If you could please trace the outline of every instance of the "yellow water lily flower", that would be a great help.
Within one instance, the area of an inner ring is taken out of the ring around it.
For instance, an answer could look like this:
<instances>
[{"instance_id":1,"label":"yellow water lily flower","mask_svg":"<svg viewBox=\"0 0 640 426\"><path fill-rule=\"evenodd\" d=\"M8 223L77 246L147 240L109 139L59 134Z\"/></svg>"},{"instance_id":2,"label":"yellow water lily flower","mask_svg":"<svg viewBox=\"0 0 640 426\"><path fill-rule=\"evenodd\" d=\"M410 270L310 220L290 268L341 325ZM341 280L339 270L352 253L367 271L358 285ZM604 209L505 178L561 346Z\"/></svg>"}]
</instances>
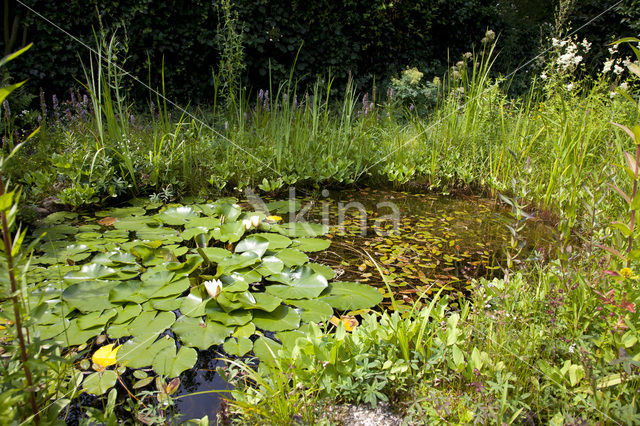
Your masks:
<instances>
[{"instance_id":1,"label":"yellow water lily flower","mask_svg":"<svg viewBox=\"0 0 640 426\"><path fill-rule=\"evenodd\" d=\"M214 279L215 280L205 281L203 283L206 289L208 294L213 298L217 298L221 291L222 290L223 284L220 280Z\"/></svg>"},{"instance_id":2,"label":"yellow water lily flower","mask_svg":"<svg viewBox=\"0 0 640 426\"><path fill-rule=\"evenodd\" d=\"M275 215L271 215L266 217L267 220L275 222L281 221L283 220L282 217Z\"/></svg>"},{"instance_id":3,"label":"yellow water lily flower","mask_svg":"<svg viewBox=\"0 0 640 426\"><path fill-rule=\"evenodd\" d=\"M92 356L92 361L95 365L99 366L101 370L103 370L112 365L116 364L116 355L121 345L114 348L114 344L109 344L99 348Z\"/></svg>"}]
</instances>

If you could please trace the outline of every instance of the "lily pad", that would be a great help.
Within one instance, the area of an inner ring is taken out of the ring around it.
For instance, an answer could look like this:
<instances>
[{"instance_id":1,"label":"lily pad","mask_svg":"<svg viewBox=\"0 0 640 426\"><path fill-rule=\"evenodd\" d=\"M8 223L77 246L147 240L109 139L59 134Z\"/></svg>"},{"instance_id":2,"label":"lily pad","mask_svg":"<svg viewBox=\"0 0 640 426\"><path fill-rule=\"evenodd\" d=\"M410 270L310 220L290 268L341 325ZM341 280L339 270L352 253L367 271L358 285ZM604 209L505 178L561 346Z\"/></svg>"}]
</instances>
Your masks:
<instances>
[{"instance_id":1,"label":"lily pad","mask_svg":"<svg viewBox=\"0 0 640 426\"><path fill-rule=\"evenodd\" d=\"M171 346L166 348L157 353L153 360L152 365L153 370L158 374L170 378L177 377L184 371L191 369L195 364L197 360L197 352L192 348L183 346L176 352L175 344Z\"/></svg>"},{"instance_id":2,"label":"lily pad","mask_svg":"<svg viewBox=\"0 0 640 426\"><path fill-rule=\"evenodd\" d=\"M222 344L227 337L232 334L233 328L227 327L219 323L211 321L203 321L199 319L183 316L178 319L172 327L172 329L178 337L186 346L200 348L198 349L206 350L212 346Z\"/></svg>"},{"instance_id":3,"label":"lily pad","mask_svg":"<svg viewBox=\"0 0 640 426\"><path fill-rule=\"evenodd\" d=\"M295 306L295 310L299 313L302 321L309 322L324 322L330 319L333 314L333 308L327 303L320 300L287 300L286 303Z\"/></svg>"},{"instance_id":4,"label":"lily pad","mask_svg":"<svg viewBox=\"0 0 640 426\"><path fill-rule=\"evenodd\" d=\"M274 233L258 233L253 236L258 236L266 239L269 243L268 250L275 250L284 248L288 247L292 244L292 240L286 236L280 234Z\"/></svg>"},{"instance_id":5,"label":"lily pad","mask_svg":"<svg viewBox=\"0 0 640 426\"><path fill-rule=\"evenodd\" d=\"M235 250L236 253L251 253L255 254L259 258L261 258L269 247L269 241L263 237L259 236L252 235L244 239L237 244Z\"/></svg>"},{"instance_id":6,"label":"lily pad","mask_svg":"<svg viewBox=\"0 0 640 426\"><path fill-rule=\"evenodd\" d=\"M331 245L331 241L327 239L313 238L301 238L293 241L292 249L294 248L304 252L313 252L325 250Z\"/></svg>"},{"instance_id":7,"label":"lily pad","mask_svg":"<svg viewBox=\"0 0 640 426\"><path fill-rule=\"evenodd\" d=\"M354 282L332 282L328 289L328 295L319 299L339 310L356 310L370 308L380 303L383 298L382 294L375 288L368 285Z\"/></svg>"},{"instance_id":8,"label":"lily pad","mask_svg":"<svg viewBox=\"0 0 640 426\"><path fill-rule=\"evenodd\" d=\"M190 220L199 217L199 213L191 207L176 207L174 208L170 208L158 214L157 218L167 225L179 226L177 225L183 225Z\"/></svg>"},{"instance_id":9,"label":"lily pad","mask_svg":"<svg viewBox=\"0 0 640 426\"><path fill-rule=\"evenodd\" d=\"M114 386L117 380L117 374L112 370L105 370L107 371L97 372L93 373L86 377L83 382L83 389L87 392L94 395L102 395Z\"/></svg>"},{"instance_id":10,"label":"lily pad","mask_svg":"<svg viewBox=\"0 0 640 426\"><path fill-rule=\"evenodd\" d=\"M298 328L300 324L300 315L292 309L286 306L281 305L272 312L257 310L254 313L253 323L259 328L268 331L281 331L292 330Z\"/></svg>"},{"instance_id":11,"label":"lily pad","mask_svg":"<svg viewBox=\"0 0 640 426\"><path fill-rule=\"evenodd\" d=\"M276 256L283 261L285 265L289 267L302 265L306 263L309 259L306 254L296 249L286 248L278 252Z\"/></svg>"},{"instance_id":12,"label":"lily pad","mask_svg":"<svg viewBox=\"0 0 640 426\"><path fill-rule=\"evenodd\" d=\"M243 356L247 353L253 348L253 344L251 340L246 337L237 337L239 338L230 337L224 342L223 347L224 351L228 354L238 356Z\"/></svg>"},{"instance_id":13,"label":"lily pad","mask_svg":"<svg viewBox=\"0 0 640 426\"><path fill-rule=\"evenodd\" d=\"M78 282L65 289L62 295L62 299L71 307L83 312L101 311L112 308L113 304L109 300L109 292L119 283L114 281L90 281Z\"/></svg>"}]
</instances>

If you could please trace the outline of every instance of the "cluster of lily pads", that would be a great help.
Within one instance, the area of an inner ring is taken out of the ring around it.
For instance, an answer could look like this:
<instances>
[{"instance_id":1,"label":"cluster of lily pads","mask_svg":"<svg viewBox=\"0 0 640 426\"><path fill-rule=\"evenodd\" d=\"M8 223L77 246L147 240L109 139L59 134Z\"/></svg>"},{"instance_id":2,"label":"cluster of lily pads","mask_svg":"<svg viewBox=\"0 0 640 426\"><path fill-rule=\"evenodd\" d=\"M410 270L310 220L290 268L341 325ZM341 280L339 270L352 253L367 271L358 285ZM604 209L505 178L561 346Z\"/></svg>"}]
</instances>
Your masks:
<instances>
[{"instance_id":1,"label":"cluster of lily pads","mask_svg":"<svg viewBox=\"0 0 640 426\"><path fill-rule=\"evenodd\" d=\"M113 362L98 365L97 371L85 379L85 388L92 393L101 394L115 384L116 374L105 368L116 363L121 368L139 369L150 366L157 375L175 377L195 366L198 351L221 345L228 354L242 356L251 351L255 342L264 339L264 333L296 330L305 324L330 321L335 309L341 311L371 308L381 302L383 294L377 289L361 283L333 281L335 274L331 268L311 261L306 253L328 249L330 240L319 238L328 231L324 225L303 222L282 223L282 218L261 212L243 211L235 199L223 199L212 203L164 206L141 202L131 207L110 209L88 216L70 212L55 213L44 219L44 226L34 234L40 237L39 251L32 261L27 280L36 288L28 300L46 307L33 314L37 319L36 336L43 340L50 339L66 347L85 345L89 342L119 344L106 352ZM277 212L289 208L280 201L266 206Z\"/></svg>"}]
</instances>

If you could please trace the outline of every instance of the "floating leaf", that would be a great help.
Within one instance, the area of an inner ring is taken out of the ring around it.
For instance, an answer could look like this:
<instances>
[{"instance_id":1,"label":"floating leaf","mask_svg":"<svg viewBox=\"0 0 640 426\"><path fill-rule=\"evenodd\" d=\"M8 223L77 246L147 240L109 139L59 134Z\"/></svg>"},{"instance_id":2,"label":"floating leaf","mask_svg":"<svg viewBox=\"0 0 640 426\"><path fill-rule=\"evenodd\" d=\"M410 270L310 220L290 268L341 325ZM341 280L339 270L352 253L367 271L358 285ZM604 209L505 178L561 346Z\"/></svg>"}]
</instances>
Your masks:
<instances>
[{"instance_id":1,"label":"floating leaf","mask_svg":"<svg viewBox=\"0 0 640 426\"><path fill-rule=\"evenodd\" d=\"M323 322L329 320L333 313L333 309L329 304L319 300L287 300L286 303L295 306L297 311L300 315L302 321L309 322Z\"/></svg>"},{"instance_id":2,"label":"floating leaf","mask_svg":"<svg viewBox=\"0 0 640 426\"><path fill-rule=\"evenodd\" d=\"M115 269L96 263L85 265L78 271L73 271L69 272L64 276L64 280L71 283L90 280L95 279L101 279L111 277L117 275L117 271Z\"/></svg>"},{"instance_id":3,"label":"floating leaf","mask_svg":"<svg viewBox=\"0 0 640 426\"><path fill-rule=\"evenodd\" d=\"M259 258L263 256L269 246L269 241L263 237L259 236L252 235L244 239L237 244L235 250L236 253L253 253Z\"/></svg>"},{"instance_id":4,"label":"floating leaf","mask_svg":"<svg viewBox=\"0 0 640 426\"><path fill-rule=\"evenodd\" d=\"M285 265L289 267L302 265L306 263L309 259L307 255L301 251L294 249L288 248L282 250L278 252L276 256L283 261Z\"/></svg>"},{"instance_id":5,"label":"floating leaf","mask_svg":"<svg viewBox=\"0 0 640 426\"><path fill-rule=\"evenodd\" d=\"M73 284L63 291L62 299L71 307L77 309L82 312L101 311L114 307L109 300L109 292L119 283L114 281L86 281Z\"/></svg>"},{"instance_id":6,"label":"floating leaf","mask_svg":"<svg viewBox=\"0 0 640 426\"><path fill-rule=\"evenodd\" d=\"M102 312L91 312L81 316L77 319L78 323L78 327L83 330L94 328L99 326L103 327L112 319L117 315L117 309L110 309Z\"/></svg>"},{"instance_id":7,"label":"floating leaf","mask_svg":"<svg viewBox=\"0 0 640 426\"><path fill-rule=\"evenodd\" d=\"M326 239L312 238L302 238L293 241L292 249L294 248L304 252L313 252L325 250L331 245L331 241Z\"/></svg>"},{"instance_id":8,"label":"floating leaf","mask_svg":"<svg viewBox=\"0 0 640 426\"><path fill-rule=\"evenodd\" d=\"M329 291L327 296L321 298L320 300L327 303L336 309L343 310L355 310L369 308L375 306L381 302L383 298L382 294L375 288L368 285L352 282L332 282L329 286Z\"/></svg>"},{"instance_id":9,"label":"floating leaf","mask_svg":"<svg viewBox=\"0 0 640 426\"><path fill-rule=\"evenodd\" d=\"M265 239L269 242L268 249L271 250L275 250L284 248L288 247L292 244L292 240L286 236L280 234L274 233L258 233L253 236L260 237Z\"/></svg>"},{"instance_id":10,"label":"floating leaf","mask_svg":"<svg viewBox=\"0 0 640 426\"><path fill-rule=\"evenodd\" d=\"M328 285L326 278L306 266L292 270L286 271L280 274L272 275L269 279L273 281L281 282L287 285L271 285L266 288L267 293L271 294L284 299L312 299L318 297Z\"/></svg>"},{"instance_id":11,"label":"floating leaf","mask_svg":"<svg viewBox=\"0 0 640 426\"><path fill-rule=\"evenodd\" d=\"M94 395L102 395L114 386L117 380L117 374L112 370L105 370L107 371L97 372L91 374L84 379L83 385L83 389L87 392Z\"/></svg>"},{"instance_id":12,"label":"floating leaf","mask_svg":"<svg viewBox=\"0 0 640 426\"><path fill-rule=\"evenodd\" d=\"M292 309L286 306L281 305L273 311L269 312L258 310L255 311L253 321L256 326L257 327L267 331L280 331L291 330L299 327L300 323L300 315Z\"/></svg>"},{"instance_id":13,"label":"floating leaf","mask_svg":"<svg viewBox=\"0 0 640 426\"><path fill-rule=\"evenodd\" d=\"M121 365L135 369L146 367L152 365L153 361L157 354L168 348L173 348L175 355L175 341L168 336L164 336L157 340L154 336L147 336L143 337L137 337L124 343L118 352L117 357L117 362Z\"/></svg>"},{"instance_id":14,"label":"floating leaf","mask_svg":"<svg viewBox=\"0 0 640 426\"><path fill-rule=\"evenodd\" d=\"M171 312L159 312L155 311L144 311L137 317L133 320L128 329L131 335L135 337L152 336L156 336L172 326L176 319L175 314Z\"/></svg>"},{"instance_id":15,"label":"floating leaf","mask_svg":"<svg viewBox=\"0 0 640 426\"><path fill-rule=\"evenodd\" d=\"M227 274L228 275L235 271L255 264L259 262L260 258L256 254L251 252L239 254L234 254L226 258L221 260L218 264L217 269L217 275Z\"/></svg>"},{"instance_id":16,"label":"floating leaf","mask_svg":"<svg viewBox=\"0 0 640 426\"><path fill-rule=\"evenodd\" d=\"M197 352L192 348L183 346L176 352L175 344L162 350L153 358L152 367L157 374L170 378L179 376L184 371L191 369L195 364L197 360Z\"/></svg>"},{"instance_id":17,"label":"floating leaf","mask_svg":"<svg viewBox=\"0 0 640 426\"><path fill-rule=\"evenodd\" d=\"M196 347L205 351L212 346L222 344L227 337L232 334L233 329L216 322L210 321L203 321L199 319L183 316L178 319L172 327L172 329L184 344L191 347Z\"/></svg>"},{"instance_id":18,"label":"floating leaf","mask_svg":"<svg viewBox=\"0 0 640 426\"><path fill-rule=\"evenodd\" d=\"M192 219L199 217L199 213L190 207L176 207L174 208L170 208L164 211L157 215L158 219L168 225L178 226L179 225L183 225Z\"/></svg>"},{"instance_id":19,"label":"floating leaf","mask_svg":"<svg viewBox=\"0 0 640 426\"><path fill-rule=\"evenodd\" d=\"M224 342L223 348L226 353L230 355L243 356L247 353L253 348L253 344L251 340L246 337L239 337L237 338L231 337Z\"/></svg>"},{"instance_id":20,"label":"floating leaf","mask_svg":"<svg viewBox=\"0 0 640 426\"><path fill-rule=\"evenodd\" d=\"M326 234L329 230L328 226L314 223L304 222L294 222L278 225L273 225L272 230L289 237L317 237Z\"/></svg>"},{"instance_id":21,"label":"floating leaf","mask_svg":"<svg viewBox=\"0 0 640 426\"><path fill-rule=\"evenodd\" d=\"M228 242L233 243L238 241L243 236L245 232L245 228L241 222L231 222L229 223L225 223L219 227L213 229L212 234L213 238L219 241L224 242Z\"/></svg>"}]
</instances>

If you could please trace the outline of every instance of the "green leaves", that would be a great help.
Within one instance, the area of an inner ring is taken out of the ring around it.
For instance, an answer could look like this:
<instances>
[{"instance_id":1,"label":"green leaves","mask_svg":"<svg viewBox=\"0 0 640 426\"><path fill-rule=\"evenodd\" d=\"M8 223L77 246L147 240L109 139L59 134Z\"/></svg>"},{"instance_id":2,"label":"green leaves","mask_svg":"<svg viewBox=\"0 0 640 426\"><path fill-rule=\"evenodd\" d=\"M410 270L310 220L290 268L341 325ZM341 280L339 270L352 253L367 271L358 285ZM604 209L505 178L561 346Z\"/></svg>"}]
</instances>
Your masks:
<instances>
[{"instance_id":1,"label":"green leaves","mask_svg":"<svg viewBox=\"0 0 640 426\"><path fill-rule=\"evenodd\" d=\"M333 282L329 287L329 291L327 296L320 299L334 308L341 310L354 310L370 308L380 303L383 298L382 294L375 288L367 285L353 282Z\"/></svg>"},{"instance_id":2,"label":"green leaves","mask_svg":"<svg viewBox=\"0 0 640 426\"><path fill-rule=\"evenodd\" d=\"M269 277L270 280L284 283L286 285L271 285L266 288L267 293L285 299L312 299L318 297L328 285L326 278L307 266L303 266L293 270L291 270Z\"/></svg>"},{"instance_id":3,"label":"green leaves","mask_svg":"<svg viewBox=\"0 0 640 426\"><path fill-rule=\"evenodd\" d=\"M300 324L300 315L294 310L286 306L282 305L271 312L267 312L258 310L254 312L254 317L253 321L256 326L264 330L276 332L281 331L292 330L298 328Z\"/></svg>"},{"instance_id":4,"label":"green leaves","mask_svg":"<svg viewBox=\"0 0 640 426\"><path fill-rule=\"evenodd\" d=\"M163 349L155 356L151 365L153 369L157 374L170 378L177 377L184 371L192 368L195 364L197 360L197 352L192 348L183 346L176 352L176 347L173 345Z\"/></svg>"},{"instance_id":5,"label":"green leaves","mask_svg":"<svg viewBox=\"0 0 640 426\"><path fill-rule=\"evenodd\" d=\"M84 379L83 384L83 389L87 392L94 395L102 395L114 386L117 380L117 375L115 371L109 370L104 370L106 371L92 373Z\"/></svg>"},{"instance_id":6,"label":"green leaves","mask_svg":"<svg viewBox=\"0 0 640 426\"><path fill-rule=\"evenodd\" d=\"M172 328L178 337L185 345L198 348L204 350L208 349L212 346L222 344L228 336L232 334L234 329L223 325L219 323L208 320L204 321L200 319L183 316L176 321Z\"/></svg>"}]
</instances>

